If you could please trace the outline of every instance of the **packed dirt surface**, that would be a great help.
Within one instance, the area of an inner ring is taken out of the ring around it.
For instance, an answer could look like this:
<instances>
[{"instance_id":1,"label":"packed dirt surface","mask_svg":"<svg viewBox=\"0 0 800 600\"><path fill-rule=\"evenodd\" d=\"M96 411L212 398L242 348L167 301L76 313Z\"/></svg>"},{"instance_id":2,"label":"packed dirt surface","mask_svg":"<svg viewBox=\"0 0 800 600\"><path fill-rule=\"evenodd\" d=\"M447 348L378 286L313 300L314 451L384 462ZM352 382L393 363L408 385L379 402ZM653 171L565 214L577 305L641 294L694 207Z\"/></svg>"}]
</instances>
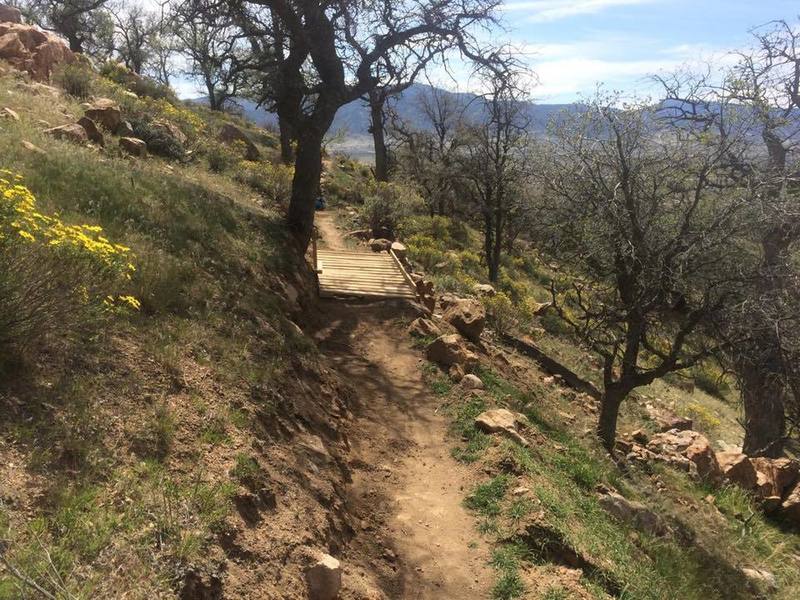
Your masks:
<instances>
[{"instance_id":1,"label":"packed dirt surface","mask_svg":"<svg viewBox=\"0 0 800 600\"><path fill-rule=\"evenodd\" d=\"M421 354L412 348L403 323L414 316L412 308L400 301L365 302L339 299L320 304L320 328L316 335L319 346L355 392L350 404L354 417L348 428L353 481L348 494L351 509L359 525L342 559L344 574L342 598L439 599L488 598L492 580L487 548L476 530L474 519L461 504L471 484L469 472L452 458L447 437L448 421L437 398L423 380ZM318 215L317 225L328 248L343 248L342 241L331 214Z\"/></svg>"}]
</instances>

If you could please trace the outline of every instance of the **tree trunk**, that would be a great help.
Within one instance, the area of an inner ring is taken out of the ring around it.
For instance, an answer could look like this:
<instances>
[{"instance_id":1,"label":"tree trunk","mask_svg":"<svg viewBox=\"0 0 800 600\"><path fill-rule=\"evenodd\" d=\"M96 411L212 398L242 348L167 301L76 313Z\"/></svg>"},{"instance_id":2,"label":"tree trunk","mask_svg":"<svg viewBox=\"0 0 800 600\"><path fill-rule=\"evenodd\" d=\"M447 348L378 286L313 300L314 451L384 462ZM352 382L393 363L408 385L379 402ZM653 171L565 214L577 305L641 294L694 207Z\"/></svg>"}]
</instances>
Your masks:
<instances>
[{"instance_id":1,"label":"tree trunk","mask_svg":"<svg viewBox=\"0 0 800 600\"><path fill-rule=\"evenodd\" d=\"M601 402L599 420L597 430L597 434L603 446L609 453L613 453L616 437L616 430L619 411L622 402L627 395L627 393L615 383L606 387L601 398Z\"/></svg>"},{"instance_id":2,"label":"tree trunk","mask_svg":"<svg viewBox=\"0 0 800 600\"><path fill-rule=\"evenodd\" d=\"M385 139L384 108L386 98L379 91L374 91L369 94L370 114L370 132L373 138L375 158L375 177L377 181L388 182L389 178L388 151Z\"/></svg>"},{"instance_id":3,"label":"tree trunk","mask_svg":"<svg viewBox=\"0 0 800 600\"><path fill-rule=\"evenodd\" d=\"M784 397L785 391L784 384L771 367L761 365L757 368L745 366L739 367L741 391L745 418L745 434L742 452L749 456L762 456L774 458L782 456L784 447L785 429ZM773 362L764 359L764 363Z\"/></svg>"},{"instance_id":4,"label":"tree trunk","mask_svg":"<svg viewBox=\"0 0 800 600\"><path fill-rule=\"evenodd\" d=\"M281 153L281 160L283 164L288 165L293 164L295 158L293 145L294 139L290 125L287 119L283 118L279 114L278 119Z\"/></svg>"},{"instance_id":5,"label":"tree trunk","mask_svg":"<svg viewBox=\"0 0 800 600\"><path fill-rule=\"evenodd\" d=\"M295 171L292 186L292 192L288 212L288 226L303 254L308 246L313 230L315 205L315 201L319 188L322 169L321 153L324 134L319 133L315 128L308 127L298 135L295 163Z\"/></svg>"}]
</instances>

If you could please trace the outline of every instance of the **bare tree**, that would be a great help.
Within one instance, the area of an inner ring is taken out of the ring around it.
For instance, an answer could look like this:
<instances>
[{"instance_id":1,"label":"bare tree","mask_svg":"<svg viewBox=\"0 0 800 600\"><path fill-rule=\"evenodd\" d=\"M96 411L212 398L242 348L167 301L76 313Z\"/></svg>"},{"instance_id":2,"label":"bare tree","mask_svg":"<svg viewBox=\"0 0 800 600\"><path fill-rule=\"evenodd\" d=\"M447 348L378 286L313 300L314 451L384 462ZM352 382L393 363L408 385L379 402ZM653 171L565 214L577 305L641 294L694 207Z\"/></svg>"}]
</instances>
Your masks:
<instances>
[{"instance_id":1,"label":"bare tree","mask_svg":"<svg viewBox=\"0 0 800 600\"><path fill-rule=\"evenodd\" d=\"M741 253L736 243L744 225L742 217L748 202L748 189L730 186L727 156L740 150L731 144L702 144L678 131L661 126L653 111L643 105L618 108L619 98L599 98L562 123L542 149L542 184L546 197L536 233L543 249L563 264L567 275L552 286L553 304L559 315L603 362L603 385L598 434L604 446L612 452L620 406L631 391L669 373L686 369L721 349L707 337L702 326L724 310L740 285Z\"/></svg>"},{"instance_id":2,"label":"bare tree","mask_svg":"<svg viewBox=\"0 0 800 600\"><path fill-rule=\"evenodd\" d=\"M528 151L530 140L528 129L530 122L527 99L519 84L521 72L507 71L490 71L487 80L489 91L479 99L479 115L466 125L461 153L459 158L461 190L478 213L477 221L484 238L484 255L490 281L496 282L510 224L518 218L526 188L530 183L531 172Z\"/></svg>"},{"instance_id":3,"label":"bare tree","mask_svg":"<svg viewBox=\"0 0 800 600\"><path fill-rule=\"evenodd\" d=\"M212 0L184 0L175 10L175 36L183 54L189 61L188 75L200 79L207 91L209 105L212 110L221 111L229 101L237 96L245 84L247 51L243 35L223 3Z\"/></svg>"},{"instance_id":4,"label":"bare tree","mask_svg":"<svg viewBox=\"0 0 800 600\"><path fill-rule=\"evenodd\" d=\"M779 21L754 30L755 50L738 53L738 62L720 82L705 74L676 75L661 80L670 101L673 120L682 128L691 127L698 136L713 130L723 143L734 136L745 137L751 148L749 152L730 157L731 169L741 184L751 186L754 190L748 238L756 254L751 286L744 291L739 305L720 326L718 335L745 338L727 357L738 376L745 416L744 451L750 455L781 456L786 435L785 415L791 410L785 403L796 395L799 384L794 348L800 319L791 300L798 274L794 256L800 237L800 200L798 152L800 143L800 35L789 23Z\"/></svg>"},{"instance_id":5,"label":"bare tree","mask_svg":"<svg viewBox=\"0 0 800 600\"><path fill-rule=\"evenodd\" d=\"M121 60L130 71L137 74L142 74L146 64L152 59L153 47L152 43L155 33L159 30L160 24L157 16L145 9L143 5L134 3L124 3L118 6L109 7L109 11L113 17L115 24L117 43L117 51Z\"/></svg>"},{"instance_id":6,"label":"bare tree","mask_svg":"<svg viewBox=\"0 0 800 600\"><path fill-rule=\"evenodd\" d=\"M271 73L268 102L291 129L296 139L295 172L288 215L289 226L301 248L305 249L311 237L314 215L314 200L318 190L321 172L321 147L336 113L341 106L366 95L382 83L376 74L377 65L392 63L398 52L404 54L403 49L413 48L420 60L455 49L480 59L481 54L474 36L478 28L494 23L493 13L499 0L412 0L400 4L389 2L368 3L259 0L236 3L233 8L241 14L239 22L264 58L260 71ZM278 37L284 40L282 52L274 51Z\"/></svg>"},{"instance_id":7,"label":"bare tree","mask_svg":"<svg viewBox=\"0 0 800 600\"><path fill-rule=\"evenodd\" d=\"M418 99L419 116L415 127L407 123L393 111L389 111L390 126L389 131L390 143L398 147L398 165L400 170L417 184L432 216L452 214L455 207L455 185L458 178L457 156L463 142L463 114L466 107L459 96L436 87L429 87Z\"/></svg>"}]
</instances>

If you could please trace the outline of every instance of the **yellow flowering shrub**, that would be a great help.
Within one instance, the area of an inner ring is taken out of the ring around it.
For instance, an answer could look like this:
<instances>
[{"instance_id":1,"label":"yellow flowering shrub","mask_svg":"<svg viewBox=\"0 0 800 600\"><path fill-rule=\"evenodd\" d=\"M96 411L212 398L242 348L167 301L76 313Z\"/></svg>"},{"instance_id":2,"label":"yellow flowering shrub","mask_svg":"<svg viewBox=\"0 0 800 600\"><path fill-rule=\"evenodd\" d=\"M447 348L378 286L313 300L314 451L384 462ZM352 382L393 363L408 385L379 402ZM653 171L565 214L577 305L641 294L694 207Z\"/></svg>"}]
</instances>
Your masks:
<instances>
[{"instance_id":1,"label":"yellow flowering shrub","mask_svg":"<svg viewBox=\"0 0 800 600\"><path fill-rule=\"evenodd\" d=\"M89 224L73 225L64 222L58 216L40 213L33 193L23 184L22 177L0 169L0 262L3 266L0 270L0 352L11 350L19 352L53 337L70 338L108 314L119 310L139 308L139 301L133 296L114 292L119 287L125 285L135 270L129 248L105 238L101 227Z\"/></svg>"}]
</instances>

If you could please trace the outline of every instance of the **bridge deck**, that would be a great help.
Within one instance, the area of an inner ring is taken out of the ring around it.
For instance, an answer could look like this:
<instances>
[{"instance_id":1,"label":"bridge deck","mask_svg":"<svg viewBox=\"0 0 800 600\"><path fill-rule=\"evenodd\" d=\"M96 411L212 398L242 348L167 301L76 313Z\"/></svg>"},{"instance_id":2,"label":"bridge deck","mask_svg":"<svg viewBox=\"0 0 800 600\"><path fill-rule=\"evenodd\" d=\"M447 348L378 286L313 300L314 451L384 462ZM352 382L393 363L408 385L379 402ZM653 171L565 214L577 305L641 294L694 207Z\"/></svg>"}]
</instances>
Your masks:
<instances>
[{"instance_id":1,"label":"bridge deck","mask_svg":"<svg viewBox=\"0 0 800 600\"><path fill-rule=\"evenodd\" d=\"M347 251L317 250L317 265L320 293L321 297L346 296L416 299L416 290L394 254L384 252L378 253L367 253Z\"/></svg>"}]
</instances>

